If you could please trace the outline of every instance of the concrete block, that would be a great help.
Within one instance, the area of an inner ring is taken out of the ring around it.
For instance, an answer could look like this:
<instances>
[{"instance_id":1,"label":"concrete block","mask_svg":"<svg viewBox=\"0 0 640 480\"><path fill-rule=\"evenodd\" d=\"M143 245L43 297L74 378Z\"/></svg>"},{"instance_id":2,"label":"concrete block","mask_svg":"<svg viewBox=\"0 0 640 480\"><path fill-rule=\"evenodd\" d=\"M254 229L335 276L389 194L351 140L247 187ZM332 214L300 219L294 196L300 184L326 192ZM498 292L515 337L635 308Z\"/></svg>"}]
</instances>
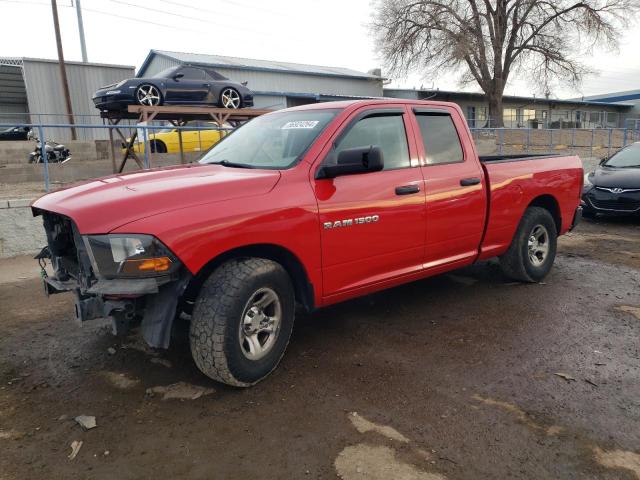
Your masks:
<instances>
[{"instance_id":1,"label":"concrete block","mask_svg":"<svg viewBox=\"0 0 640 480\"><path fill-rule=\"evenodd\" d=\"M8 200L0 200L0 209L4 209L9 208Z\"/></svg>"},{"instance_id":2,"label":"concrete block","mask_svg":"<svg viewBox=\"0 0 640 480\"><path fill-rule=\"evenodd\" d=\"M18 199L8 200L9 208L24 208L29 207L32 201L33 200L29 198L25 198L23 199Z\"/></svg>"}]
</instances>

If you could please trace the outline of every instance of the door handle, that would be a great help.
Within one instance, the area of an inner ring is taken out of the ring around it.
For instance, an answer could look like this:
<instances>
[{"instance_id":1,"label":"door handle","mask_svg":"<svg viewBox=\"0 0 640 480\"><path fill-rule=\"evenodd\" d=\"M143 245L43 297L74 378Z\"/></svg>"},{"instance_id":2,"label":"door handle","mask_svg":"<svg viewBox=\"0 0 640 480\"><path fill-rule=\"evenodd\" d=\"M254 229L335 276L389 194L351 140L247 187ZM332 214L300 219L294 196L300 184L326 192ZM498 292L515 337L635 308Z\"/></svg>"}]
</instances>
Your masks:
<instances>
[{"instance_id":1,"label":"door handle","mask_svg":"<svg viewBox=\"0 0 640 480\"><path fill-rule=\"evenodd\" d=\"M406 195L418 193L420 190L419 186L415 185L407 185L403 186L395 187L395 191L396 195Z\"/></svg>"},{"instance_id":2,"label":"door handle","mask_svg":"<svg viewBox=\"0 0 640 480\"><path fill-rule=\"evenodd\" d=\"M476 185L481 183L481 179L477 177L470 177L472 178L468 178L462 179L460 181L460 185L463 186L471 186Z\"/></svg>"}]
</instances>

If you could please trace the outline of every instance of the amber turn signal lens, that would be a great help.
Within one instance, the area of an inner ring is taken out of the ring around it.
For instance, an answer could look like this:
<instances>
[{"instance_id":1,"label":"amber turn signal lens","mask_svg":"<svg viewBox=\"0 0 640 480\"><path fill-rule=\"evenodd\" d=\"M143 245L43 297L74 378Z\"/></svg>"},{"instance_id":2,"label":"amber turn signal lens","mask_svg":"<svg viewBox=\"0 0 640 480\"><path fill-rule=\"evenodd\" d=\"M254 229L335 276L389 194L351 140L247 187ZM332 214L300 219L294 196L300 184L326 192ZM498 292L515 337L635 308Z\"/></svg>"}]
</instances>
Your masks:
<instances>
[{"instance_id":1,"label":"amber turn signal lens","mask_svg":"<svg viewBox=\"0 0 640 480\"><path fill-rule=\"evenodd\" d=\"M138 259L134 259L126 260L122 266L121 273L130 274L141 272L145 273L154 272L160 273L169 271L171 264L171 259L167 257L158 257L160 258Z\"/></svg>"}]
</instances>

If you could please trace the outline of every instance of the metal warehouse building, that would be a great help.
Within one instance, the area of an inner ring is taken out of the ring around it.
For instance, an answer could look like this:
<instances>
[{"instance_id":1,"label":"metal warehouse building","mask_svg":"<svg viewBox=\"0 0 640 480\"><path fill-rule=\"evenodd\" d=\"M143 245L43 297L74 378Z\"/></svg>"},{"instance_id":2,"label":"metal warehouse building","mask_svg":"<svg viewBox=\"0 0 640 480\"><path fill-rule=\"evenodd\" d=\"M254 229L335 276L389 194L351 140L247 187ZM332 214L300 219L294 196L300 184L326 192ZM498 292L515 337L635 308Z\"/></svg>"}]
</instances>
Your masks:
<instances>
[{"instance_id":1,"label":"metal warehouse building","mask_svg":"<svg viewBox=\"0 0 640 480\"><path fill-rule=\"evenodd\" d=\"M0 58L0 123L37 123L41 121L45 123L68 123L58 60L23 58ZM92 95L99 87L117 82L134 76L134 67L128 66L73 62L65 62L75 123L103 124L92 102ZM78 139L90 140L97 138L108 138L108 134L103 131L91 129L78 129ZM59 140L67 140L71 132L67 130L48 128L45 136Z\"/></svg>"},{"instance_id":2,"label":"metal warehouse building","mask_svg":"<svg viewBox=\"0 0 640 480\"><path fill-rule=\"evenodd\" d=\"M262 108L278 109L310 103L360 97L383 97L383 79L378 69L366 73L344 68L311 65L212 55L151 50L138 72L137 77L151 76L169 67L186 64L208 67L237 82L247 82L247 86L254 92L255 107Z\"/></svg>"}]
</instances>

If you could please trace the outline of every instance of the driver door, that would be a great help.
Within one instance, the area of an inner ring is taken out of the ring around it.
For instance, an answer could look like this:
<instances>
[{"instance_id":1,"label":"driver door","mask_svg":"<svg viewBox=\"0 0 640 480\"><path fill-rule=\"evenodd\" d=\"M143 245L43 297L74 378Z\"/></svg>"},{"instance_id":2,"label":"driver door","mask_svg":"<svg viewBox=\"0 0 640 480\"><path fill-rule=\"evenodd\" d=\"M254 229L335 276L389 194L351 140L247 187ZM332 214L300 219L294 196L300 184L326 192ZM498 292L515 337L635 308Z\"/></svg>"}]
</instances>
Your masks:
<instances>
[{"instance_id":1,"label":"driver door","mask_svg":"<svg viewBox=\"0 0 640 480\"><path fill-rule=\"evenodd\" d=\"M208 95L210 87L210 80L203 70L191 67L183 67L176 71L173 78L167 79L167 101L174 103L204 103ZM176 76L181 74L184 76L178 78Z\"/></svg>"},{"instance_id":2,"label":"driver door","mask_svg":"<svg viewBox=\"0 0 640 480\"><path fill-rule=\"evenodd\" d=\"M323 279L323 295L328 297L421 271L423 263L426 218L424 182L412 136L406 134L410 129L407 110L402 107L388 108L372 107L359 110L332 141L335 151L327 154L323 162L331 162L342 149L378 145L383 153L384 167L382 171L340 176L332 179L315 179L314 185L318 203L320 220Z\"/></svg>"}]
</instances>

